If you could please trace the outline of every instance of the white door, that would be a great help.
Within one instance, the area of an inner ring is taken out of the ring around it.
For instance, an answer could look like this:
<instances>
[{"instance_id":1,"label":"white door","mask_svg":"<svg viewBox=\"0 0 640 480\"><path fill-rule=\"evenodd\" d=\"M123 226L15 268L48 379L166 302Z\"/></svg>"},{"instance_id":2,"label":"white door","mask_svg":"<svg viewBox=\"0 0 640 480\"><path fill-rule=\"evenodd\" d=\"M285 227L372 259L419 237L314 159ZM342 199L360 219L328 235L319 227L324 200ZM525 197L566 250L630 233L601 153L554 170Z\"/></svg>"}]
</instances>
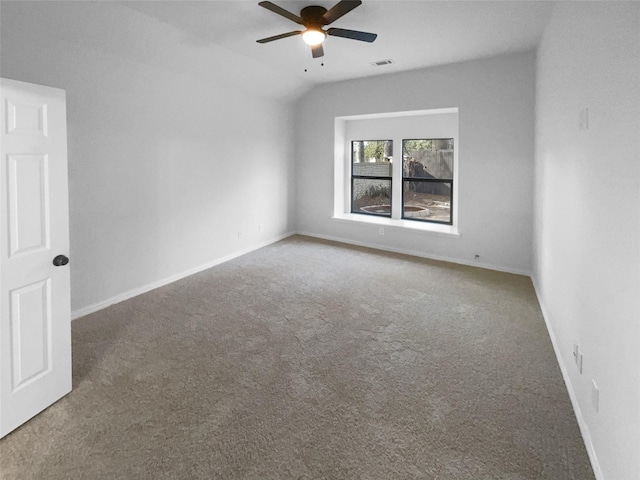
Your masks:
<instances>
[{"instance_id":1,"label":"white door","mask_svg":"<svg viewBox=\"0 0 640 480\"><path fill-rule=\"evenodd\" d=\"M69 241L65 91L11 80L0 79L1 111L0 224L0 437L4 436L69 392L71 385L70 274L68 265Z\"/></svg>"}]
</instances>

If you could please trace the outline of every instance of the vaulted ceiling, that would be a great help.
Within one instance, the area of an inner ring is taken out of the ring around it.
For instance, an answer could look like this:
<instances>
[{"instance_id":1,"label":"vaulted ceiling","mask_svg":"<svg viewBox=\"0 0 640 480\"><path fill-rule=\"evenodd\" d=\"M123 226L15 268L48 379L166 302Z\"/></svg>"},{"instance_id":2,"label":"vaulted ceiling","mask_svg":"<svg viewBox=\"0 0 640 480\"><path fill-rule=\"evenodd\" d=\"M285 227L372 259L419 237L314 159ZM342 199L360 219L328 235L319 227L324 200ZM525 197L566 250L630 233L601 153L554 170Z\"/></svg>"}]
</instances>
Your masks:
<instances>
[{"instance_id":1,"label":"vaulted ceiling","mask_svg":"<svg viewBox=\"0 0 640 480\"><path fill-rule=\"evenodd\" d=\"M162 1L79 2L40 2L36 10L33 2L2 2L1 9L22 9L25 15L12 15L23 19L23 26L13 24L8 28L28 28L69 42L103 50L117 55L210 79L228 76L234 83L274 97L295 97L315 84L414 69L533 49L540 39L553 3L545 1L443 1L363 0L363 4L335 22L332 26L378 33L378 38L372 44L335 37L328 37L324 45L325 57L312 60L309 48L296 36L265 44L255 43L258 39L297 29L298 25L259 6L258 0L208 1ZM297 15L303 7L313 4L331 8L338 0L273 0L277 4ZM372 67L371 63L388 59L394 60L390 65Z\"/></svg>"},{"instance_id":2,"label":"vaulted ceiling","mask_svg":"<svg viewBox=\"0 0 640 480\"><path fill-rule=\"evenodd\" d=\"M122 2L128 7L182 30L200 45L216 44L288 74L312 83L325 82L448 63L534 48L540 38L551 8L551 3L542 1L394 1L364 0L362 5L338 20L330 26L373 32L379 34L373 45L330 36L325 42L325 58L313 60L307 47L298 36L267 44L256 44L257 39L298 29L298 25L257 5L258 1L144 1ZM307 5L321 5L329 10L338 0L274 0L275 3L296 14ZM395 63L384 67L372 67L371 62L391 58Z\"/></svg>"}]
</instances>

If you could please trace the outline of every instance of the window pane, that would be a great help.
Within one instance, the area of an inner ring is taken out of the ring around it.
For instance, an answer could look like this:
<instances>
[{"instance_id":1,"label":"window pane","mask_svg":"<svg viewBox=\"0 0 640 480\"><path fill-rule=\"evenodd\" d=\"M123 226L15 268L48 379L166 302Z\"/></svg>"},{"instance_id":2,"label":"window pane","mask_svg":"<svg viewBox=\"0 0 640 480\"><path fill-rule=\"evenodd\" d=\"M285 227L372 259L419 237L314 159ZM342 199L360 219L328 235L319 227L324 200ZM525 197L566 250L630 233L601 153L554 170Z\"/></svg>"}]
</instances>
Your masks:
<instances>
[{"instance_id":1,"label":"window pane","mask_svg":"<svg viewBox=\"0 0 640 480\"><path fill-rule=\"evenodd\" d=\"M391 180L369 179L354 178L352 186L352 213L366 213L379 215L390 216L391 214L390 204L391 200Z\"/></svg>"},{"instance_id":2,"label":"window pane","mask_svg":"<svg viewBox=\"0 0 640 480\"><path fill-rule=\"evenodd\" d=\"M453 179L453 160L454 156L453 143L453 139L418 139L416 140L403 140L403 177L410 178L424 178L447 179Z\"/></svg>"},{"instance_id":3,"label":"window pane","mask_svg":"<svg viewBox=\"0 0 640 480\"><path fill-rule=\"evenodd\" d=\"M392 140L375 140L373 141L352 141L352 148L353 175L358 176L391 176L392 148Z\"/></svg>"},{"instance_id":4,"label":"window pane","mask_svg":"<svg viewBox=\"0 0 640 480\"><path fill-rule=\"evenodd\" d=\"M404 205L403 218L407 218L415 220L423 220L448 223L451 223L451 201L452 195L451 183L447 182L436 182L404 181L403 189Z\"/></svg>"},{"instance_id":5,"label":"window pane","mask_svg":"<svg viewBox=\"0 0 640 480\"><path fill-rule=\"evenodd\" d=\"M353 163L353 170L352 174L355 176L380 177L390 177L392 169L391 163L387 162L370 162L366 163Z\"/></svg>"}]
</instances>

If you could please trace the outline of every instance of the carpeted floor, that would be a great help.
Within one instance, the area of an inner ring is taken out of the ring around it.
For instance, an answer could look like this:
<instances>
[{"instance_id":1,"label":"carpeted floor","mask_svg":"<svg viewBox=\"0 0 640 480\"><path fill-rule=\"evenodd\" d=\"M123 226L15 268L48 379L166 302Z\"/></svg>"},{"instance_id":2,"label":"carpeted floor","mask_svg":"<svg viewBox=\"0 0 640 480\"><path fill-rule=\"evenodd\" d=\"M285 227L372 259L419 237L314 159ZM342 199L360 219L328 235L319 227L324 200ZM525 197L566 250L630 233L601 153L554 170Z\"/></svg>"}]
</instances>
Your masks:
<instances>
[{"instance_id":1,"label":"carpeted floor","mask_svg":"<svg viewBox=\"0 0 640 480\"><path fill-rule=\"evenodd\" d=\"M379 252L295 236L224 264L73 322L73 392L0 442L1 479L422 479L454 480L593 479L593 474L530 280L526 277Z\"/></svg>"}]
</instances>

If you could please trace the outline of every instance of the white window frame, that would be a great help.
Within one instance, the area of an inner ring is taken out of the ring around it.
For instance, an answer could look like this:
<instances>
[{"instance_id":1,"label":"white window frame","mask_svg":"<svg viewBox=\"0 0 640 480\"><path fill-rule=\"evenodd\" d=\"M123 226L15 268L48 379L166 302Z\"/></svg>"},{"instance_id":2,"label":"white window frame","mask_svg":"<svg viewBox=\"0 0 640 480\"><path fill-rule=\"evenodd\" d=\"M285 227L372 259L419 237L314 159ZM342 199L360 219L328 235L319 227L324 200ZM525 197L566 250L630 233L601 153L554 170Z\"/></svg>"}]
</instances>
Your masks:
<instances>
[{"instance_id":1,"label":"white window frame","mask_svg":"<svg viewBox=\"0 0 640 480\"><path fill-rule=\"evenodd\" d=\"M459 172L458 160L459 146L457 108L436 109L335 117L334 172L334 210L332 218L337 221L373 225L395 229L420 231L438 234L459 236L458 210ZM453 221L452 225L402 219L402 149L396 146L402 146L402 140L409 138L454 138L454 162L452 215ZM351 140L363 140L353 137L351 126L357 124L360 132L355 136L388 139L394 142L394 156L392 165L392 218L381 217L370 215L351 213ZM431 116L439 114L456 114L455 127L448 123L444 130L439 130L437 118ZM425 123L436 126L425 129L420 126L421 118L425 116ZM363 135L362 130L370 127L370 131ZM389 129L393 129L397 133L389 135ZM400 151L400 156L395 152Z\"/></svg>"}]
</instances>

